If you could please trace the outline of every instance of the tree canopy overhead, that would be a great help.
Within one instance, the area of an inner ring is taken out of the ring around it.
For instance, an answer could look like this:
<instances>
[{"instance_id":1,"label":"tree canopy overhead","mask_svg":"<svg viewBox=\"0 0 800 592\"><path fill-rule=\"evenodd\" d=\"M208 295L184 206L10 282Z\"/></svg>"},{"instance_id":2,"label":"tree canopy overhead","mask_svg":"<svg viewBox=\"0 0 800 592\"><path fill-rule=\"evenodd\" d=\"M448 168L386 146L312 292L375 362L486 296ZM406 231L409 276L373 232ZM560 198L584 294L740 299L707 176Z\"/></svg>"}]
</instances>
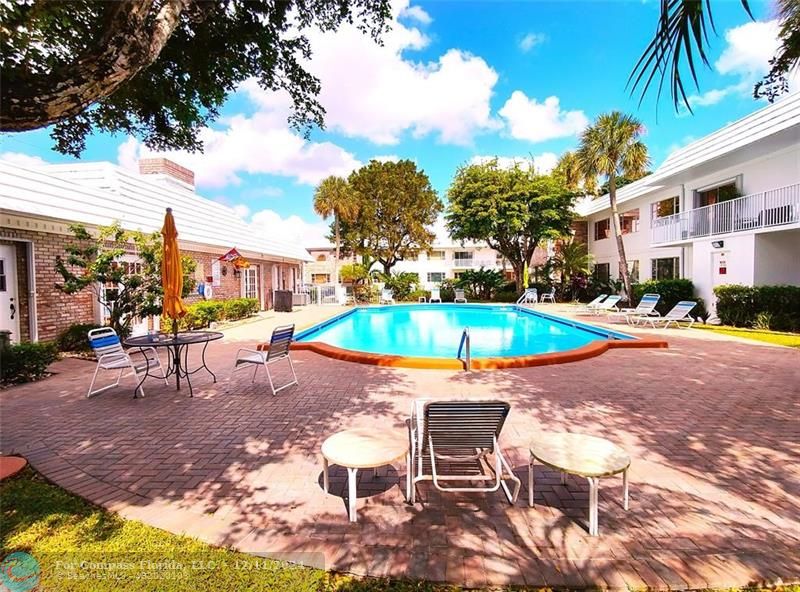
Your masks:
<instances>
[{"instance_id":1,"label":"tree canopy overhead","mask_svg":"<svg viewBox=\"0 0 800 592\"><path fill-rule=\"evenodd\" d=\"M458 170L448 192L449 205L446 215L447 224L453 239L480 241L499 252L510 262L515 271L517 287L521 291L526 263L530 262L536 247L542 240L564 236L569 232L574 215L572 209L574 194L567 189L563 179L552 175L541 175L518 167L503 169L495 161L465 166Z\"/></svg>"},{"instance_id":2,"label":"tree canopy overhead","mask_svg":"<svg viewBox=\"0 0 800 592\"><path fill-rule=\"evenodd\" d=\"M201 149L198 131L216 116L225 99L243 81L254 77L263 89L287 91L294 104L290 121L297 127L323 123L324 110L317 100L321 83L304 68L312 49L304 32L311 28L334 30L346 22L356 22L365 33L378 40L389 24L390 0L141 0L46 2L30 0L0 4L0 132L26 131L52 125L56 151L77 156L84 150L86 136L95 131L119 132L137 135L151 149Z\"/></svg>"},{"instance_id":3,"label":"tree canopy overhead","mask_svg":"<svg viewBox=\"0 0 800 592\"><path fill-rule=\"evenodd\" d=\"M348 182L357 205L357 215L352 219L340 220L343 243L347 251L360 255L368 269L375 260L382 265L384 273L390 274L393 266L399 261L431 248L435 235L430 229L443 207L426 174L418 169L412 161L382 162L374 160L350 175Z\"/></svg>"}]
</instances>

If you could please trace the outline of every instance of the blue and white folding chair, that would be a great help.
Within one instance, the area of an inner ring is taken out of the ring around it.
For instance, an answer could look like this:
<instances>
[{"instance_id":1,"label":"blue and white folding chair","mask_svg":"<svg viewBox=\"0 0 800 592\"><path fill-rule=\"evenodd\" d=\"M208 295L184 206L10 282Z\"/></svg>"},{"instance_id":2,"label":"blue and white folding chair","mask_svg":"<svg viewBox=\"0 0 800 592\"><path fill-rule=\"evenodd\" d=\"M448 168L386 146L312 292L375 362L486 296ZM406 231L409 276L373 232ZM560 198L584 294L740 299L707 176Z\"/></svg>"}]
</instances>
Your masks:
<instances>
[{"instance_id":1,"label":"blue and white folding chair","mask_svg":"<svg viewBox=\"0 0 800 592\"><path fill-rule=\"evenodd\" d=\"M242 366L249 364L255 365L252 380L254 383L258 367L264 366L273 395L286 388L298 384L297 378L290 355L290 346L295 328L294 324L276 327L273 332L268 351L263 351L244 348L239 349L236 357L234 370L238 370ZM277 388L274 385L269 365L287 359L293 380Z\"/></svg>"},{"instance_id":2,"label":"blue and white folding chair","mask_svg":"<svg viewBox=\"0 0 800 592\"><path fill-rule=\"evenodd\" d=\"M97 359L97 364L87 395L89 397L98 394L114 387L118 386L126 369L130 369L140 383L139 373L146 373L150 367L156 367L161 371L161 376L155 376L167 383L167 378L155 348L149 347L141 348L144 359L138 363L125 351L119 337L112 327L104 327L88 331L89 343ZM100 370L117 370L118 374L116 381L112 384L93 390L97 378ZM144 398L144 387L140 384L134 392L135 398L137 389Z\"/></svg>"}]
</instances>

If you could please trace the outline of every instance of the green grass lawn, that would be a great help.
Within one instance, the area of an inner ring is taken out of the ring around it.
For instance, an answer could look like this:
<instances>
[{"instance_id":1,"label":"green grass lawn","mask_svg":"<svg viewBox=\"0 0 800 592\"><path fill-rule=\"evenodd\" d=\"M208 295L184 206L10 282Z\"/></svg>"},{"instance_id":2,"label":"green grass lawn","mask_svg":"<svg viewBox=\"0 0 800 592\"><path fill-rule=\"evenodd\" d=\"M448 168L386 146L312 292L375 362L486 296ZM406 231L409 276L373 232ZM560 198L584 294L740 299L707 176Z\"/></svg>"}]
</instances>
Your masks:
<instances>
[{"instance_id":1,"label":"green grass lawn","mask_svg":"<svg viewBox=\"0 0 800 592\"><path fill-rule=\"evenodd\" d=\"M85 501L46 481L29 468L0 484L0 540L2 544L0 559L15 551L29 552L39 563L41 579L37 590L58 591L89 591L93 592L126 590L162 592L246 591L306 592L455 592L461 588L420 582L398 581L348 577L213 547L186 536L175 535L136 521L125 520ZM783 588L787 592L800 592L800 585Z\"/></svg>"},{"instance_id":2,"label":"green grass lawn","mask_svg":"<svg viewBox=\"0 0 800 592\"><path fill-rule=\"evenodd\" d=\"M444 591L452 588L421 583L352 578L210 546L189 537L172 534L134 520L125 520L49 483L29 468L19 475L0 484L0 540L2 544L1 559L13 551L27 551L39 562L41 578L39 590L58 591L114 591L125 590L169 592L178 591L257 591L303 592ZM72 567L79 562L85 562L82 566Z\"/></svg>"},{"instance_id":3,"label":"green grass lawn","mask_svg":"<svg viewBox=\"0 0 800 592\"><path fill-rule=\"evenodd\" d=\"M694 327L700 329L764 342L796 348L800 348L800 334L794 333L788 333L765 330L760 330L728 326L695 324Z\"/></svg>"}]
</instances>

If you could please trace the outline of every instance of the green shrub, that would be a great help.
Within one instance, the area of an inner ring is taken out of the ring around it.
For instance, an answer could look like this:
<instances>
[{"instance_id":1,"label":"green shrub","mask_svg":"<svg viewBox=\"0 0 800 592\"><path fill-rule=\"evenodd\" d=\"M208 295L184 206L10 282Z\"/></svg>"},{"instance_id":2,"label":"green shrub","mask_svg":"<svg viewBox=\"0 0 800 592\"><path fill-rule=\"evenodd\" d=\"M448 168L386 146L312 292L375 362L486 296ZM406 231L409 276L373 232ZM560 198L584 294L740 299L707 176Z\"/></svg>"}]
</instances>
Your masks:
<instances>
[{"instance_id":1,"label":"green shrub","mask_svg":"<svg viewBox=\"0 0 800 592\"><path fill-rule=\"evenodd\" d=\"M667 280L651 280L633 285L634 301L631 305L636 307L645 293L658 293L661 297L656 308L658 312L664 315L670 310L679 302L683 300L689 300L698 301L698 306L692 311L692 315L702 317L703 312L700 305L699 299L695 297L693 283L688 279L671 279Z\"/></svg>"},{"instance_id":2,"label":"green shrub","mask_svg":"<svg viewBox=\"0 0 800 592\"><path fill-rule=\"evenodd\" d=\"M504 289L498 290L494 293L493 300L494 302L505 303L512 303L516 302L520 295L516 290L517 289L511 288L513 289Z\"/></svg>"},{"instance_id":3,"label":"green shrub","mask_svg":"<svg viewBox=\"0 0 800 592\"><path fill-rule=\"evenodd\" d=\"M417 289L416 291L410 292L406 300L410 302L418 302L420 297L424 297L427 301L430 297L430 291L425 290L421 289Z\"/></svg>"},{"instance_id":4,"label":"green shrub","mask_svg":"<svg viewBox=\"0 0 800 592\"><path fill-rule=\"evenodd\" d=\"M714 293L717 299L717 314L722 324L743 327L767 328L771 330L800 332L800 287L787 285L767 286L722 285L714 288Z\"/></svg>"},{"instance_id":5,"label":"green shrub","mask_svg":"<svg viewBox=\"0 0 800 592\"><path fill-rule=\"evenodd\" d=\"M418 273L404 272L400 272L393 275L389 275L381 274L381 278L385 285L385 289L392 290L393 296L396 301L408 300L411 293L419 287L420 281Z\"/></svg>"},{"instance_id":6,"label":"green shrub","mask_svg":"<svg viewBox=\"0 0 800 592\"><path fill-rule=\"evenodd\" d=\"M258 299L252 298L238 298L224 301L223 306L223 316L225 320L236 320L248 317L256 313L259 308L259 303Z\"/></svg>"},{"instance_id":7,"label":"green shrub","mask_svg":"<svg viewBox=\"0 0 800 592\"><path fill-rule=\"evenodd\" d=\"M495 270L487 270L482 267L478 270L467 270L463 272L456 282L456 286L460 288L464 288L470 298L481 300L491 300L493 294L506 283L505 282L502 272Z\"/></svg>"},{"instance_id":8,"label":"green shrub","mask_svg":"<svg viewBox=\"0 0 800 592\"><path fill-rule=\"evenodd\" d=\"M99 328L100 325L89 323L77 323L71 325L58 336L56 340L56 345L59 351L66 352L87 352L91 350L88 340L88 332L93 329Z\"/></svg>"},{"instance_id":9,"label":"green shrub","mask_svg":"<svg viewBox=\"0 0 800 592\"><path fill-rule=\"evenodd\" d=\"M455 290L456 284L455 280L450 279L446 279L441 282L439 286L440 290L440 294L442 302L453 302L455 298Z\"/></svg>"},{"instance_id":10,"label":"green shrub","mask_svg":"<svg viewBox=\"0 0 800 592\"><path fill-rule=\"evenodd\" d=\"M0 351L0 383L14 384L28 382L42 378L45 374L48 366L58 358L58 348L54 342L40 342L36 343L25 343L13 344Z\"/></svg>"}]
</instances>

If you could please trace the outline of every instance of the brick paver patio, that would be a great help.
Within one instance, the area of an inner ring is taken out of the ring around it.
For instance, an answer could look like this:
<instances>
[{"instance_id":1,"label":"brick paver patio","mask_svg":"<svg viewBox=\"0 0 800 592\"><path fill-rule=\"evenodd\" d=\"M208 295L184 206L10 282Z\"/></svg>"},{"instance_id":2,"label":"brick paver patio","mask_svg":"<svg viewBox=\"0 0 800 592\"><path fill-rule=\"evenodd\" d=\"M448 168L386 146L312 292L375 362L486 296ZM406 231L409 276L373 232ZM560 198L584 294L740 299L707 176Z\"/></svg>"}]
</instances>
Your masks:
<instances>
[{"instance_id":1,"label":"brick paver patio","mask_svg":"<svg viewBox=\"0 0 800 592\"><path fill-rule=\"evenodd\" d=\"M476 586L506 583L573 587L700 588L797 581L800 569L800 352L671 330L668 350L615 350L593 359L564 365L479 373L381 368L336 361L303 351L294 355L301 385L270 396L263 374L251 385L249 372L229 372L237 342L225 340L209 346L209 364L218 372L219 382L195 375L195 399L149 380L146 399L131 399L132 383L89 400L84 397L94 364L77 359L58 362L56 377L0 392L1 453L21 453L49 479L126 517L249 552L278 554L309 563L358 574L419 578ZM332 468L332 496L323 493L319 447L327 435L348 427L403 427L414 396L500 398L513 404L503 441L520 478L527 483L526 441L539 430L571 430L604 436L623 446L632 455L630 511L622 510L620 477L600 481L600 537L588 537L588 488L585 480L572 478L562 487L558 474L536 467L536 507L528 508L526 487L513 508L498 494L442 494L422 483L415 507L403 502L403 466L359 473L358 524L348 523L345 508L346 472Z\"/></svg>"}]
</instances>

